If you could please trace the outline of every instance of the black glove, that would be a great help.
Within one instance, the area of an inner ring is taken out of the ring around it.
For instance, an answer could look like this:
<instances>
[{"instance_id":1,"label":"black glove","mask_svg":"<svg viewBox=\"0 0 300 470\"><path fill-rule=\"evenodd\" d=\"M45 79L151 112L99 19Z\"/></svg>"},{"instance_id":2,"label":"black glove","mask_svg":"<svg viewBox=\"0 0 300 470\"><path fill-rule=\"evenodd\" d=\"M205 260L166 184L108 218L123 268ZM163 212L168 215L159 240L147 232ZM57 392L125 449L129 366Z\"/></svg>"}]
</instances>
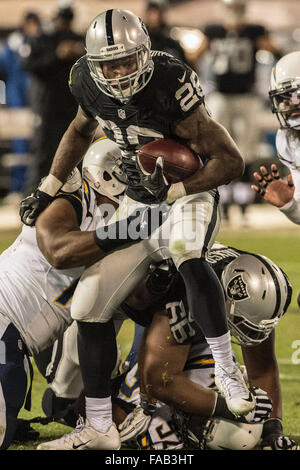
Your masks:
<instances>
[{"instance_id":1,"label":"black glove","mask_svg":"<svg viewBox=\"0 0 300 470\"><path fill-rule=\"evenodd\" d=\"M281 420L275 418L271 418L264 423L262 437L261 450L300 450L300 447L294 440L283 434L283 430Z\"/></svg>"},{"instance_id":2,"label":"black glove","mask_svg":"<svg viewBox=\"0 0 300 470\"><path fill-rule=\"evenodd\" d=\"M36 189L33 193L21 201L19 215L20 213L21 220L24 224L30 226L34 226L37 218L42 211L52 202L54 198L48 194L38 189Z\"/></svg>"},{"instance_id":3,"label":"black glove","mask_svg":"<svg viewBox=\"0 0 300 470\"><path fill-rule=\"evenodd\" d=\"M138 159L137 162L141 172L140 180L142 185L144 186L146 190L156 198L155 202L159 204L165 200L170 186L163 173L163 157L158 157L156 161L154 172L150 174L146 173L143 169Z\"/></svg>"}]
</instances>

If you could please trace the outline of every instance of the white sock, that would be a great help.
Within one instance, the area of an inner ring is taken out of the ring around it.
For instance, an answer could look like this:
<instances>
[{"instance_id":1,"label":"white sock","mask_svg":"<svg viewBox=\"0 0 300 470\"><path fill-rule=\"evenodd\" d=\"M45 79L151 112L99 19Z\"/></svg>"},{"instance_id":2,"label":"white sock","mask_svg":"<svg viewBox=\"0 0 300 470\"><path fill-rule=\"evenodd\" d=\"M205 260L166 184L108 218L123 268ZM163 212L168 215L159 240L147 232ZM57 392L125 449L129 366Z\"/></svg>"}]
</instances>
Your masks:
<instances>
[{"instance_id":1,"label":"white sock","mask_svg":"<svg viewBox=\"0 0 300 470\"><path fill-rule=\"evenodd\" d=\"M231 344L231 336L229 331L223 335L217 337L209 338L205 338L207 342L210 347L215 363L215 369L219 366L225 367L231 367L234 363L233 358L233 354Z\"/></svg>"},{"instance_id":2,"label":"white sock","mask_svg":"<svg viewBox=\"0 0 300 470\"><path fill-rule=\"evenodd\" d=\"M111 396L104 398L93 398L85 397L86 416L91 426L95 429L101 432L107 432L110 427L111 427L112 423L112 409Z\"/></svg>"}]
</instances>

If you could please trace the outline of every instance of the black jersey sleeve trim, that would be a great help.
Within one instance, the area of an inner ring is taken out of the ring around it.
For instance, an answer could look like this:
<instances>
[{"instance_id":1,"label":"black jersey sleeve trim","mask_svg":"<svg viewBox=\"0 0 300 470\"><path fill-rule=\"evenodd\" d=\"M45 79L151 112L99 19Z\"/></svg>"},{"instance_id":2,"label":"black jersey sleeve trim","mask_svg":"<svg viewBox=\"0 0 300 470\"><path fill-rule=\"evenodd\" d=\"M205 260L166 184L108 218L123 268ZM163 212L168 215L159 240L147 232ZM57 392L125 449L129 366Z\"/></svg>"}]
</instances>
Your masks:
<instances>
[{"instance_id":1,"label":"black jersey sleeve trim","mask_svg":"<svg viewBox=\"0 0 300 470\"><path fill-rule=\"evenodd\" d=\"M82 213L83 215L82 203L79 192L73 193L67 193L59 192L56 196L57 199L64 199L70 202L74 209L76 213L78 224L80 226L82 222Z\"/></svg>"}]
</instances>

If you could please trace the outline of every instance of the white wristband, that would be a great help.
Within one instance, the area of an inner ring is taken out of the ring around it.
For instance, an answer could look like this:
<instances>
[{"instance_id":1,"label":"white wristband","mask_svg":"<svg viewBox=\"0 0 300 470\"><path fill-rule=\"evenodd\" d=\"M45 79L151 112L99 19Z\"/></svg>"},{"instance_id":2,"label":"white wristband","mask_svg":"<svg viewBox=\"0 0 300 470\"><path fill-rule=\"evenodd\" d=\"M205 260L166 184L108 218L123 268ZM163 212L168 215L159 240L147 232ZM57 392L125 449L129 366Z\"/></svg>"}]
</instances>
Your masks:
<instances>
[{"instance_id":1,"label":"white wristband","mask_svg":"<svg viewBox=\"0 0 300 470\"><path fill-rule=\"evenodd\" d=\"M41 184L38 189L53 197L54 197L60 188L62 187L63 183L59 180L53 175L52 174L48 174L48 175Z\"/></svg>"},{"instance_id":2,"label":"white wristband","mask_svg":"<svg viewBox=\"0 0 300 470\"><path fill-rule=\"evenodd\" d=\"M291 209L293 210L295 207L297 203L296 202L294 198L292 198L292 199L282 206L278 208L283 212L288 211Z\"/></svg>"},{"instance_id":3,"label":"white wristband","mask_svg":"<svg viewBox=\"0 0 300 470\"><path fill-rule=\"evenodd\" d=\"M166 201L167 204L170 204L176 200L186 195L186 191L184 186L182 182L178 182L171 185L168 191Z\"/></svg>"},{"instance_id":4,"label":"white wristband","mask_svg":"<svg viewBox=\"0 0 300 470\"><path fill-rule=\"evenodd\" d=\"M300 201L293 199L287 203L283 206L279 208L282 213L290 220L296 224L300 225Z\"/></svg>"}]
</instances>

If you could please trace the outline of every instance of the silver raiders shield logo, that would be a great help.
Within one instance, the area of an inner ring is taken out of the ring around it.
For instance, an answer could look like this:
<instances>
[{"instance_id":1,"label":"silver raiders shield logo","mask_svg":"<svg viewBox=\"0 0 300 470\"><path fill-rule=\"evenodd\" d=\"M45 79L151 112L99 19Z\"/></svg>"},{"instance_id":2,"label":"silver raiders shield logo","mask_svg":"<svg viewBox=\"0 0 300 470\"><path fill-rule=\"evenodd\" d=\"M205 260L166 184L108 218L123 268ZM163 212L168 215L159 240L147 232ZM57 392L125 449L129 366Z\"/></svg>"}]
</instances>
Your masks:
<instances>
[{"instance_id":1,"label":"silver raiders shield logo","mask_svg":"<svg viewBox=\"0 0 300 470\"><path fill-rule=\"evenodd\" d=\"M227 286L227 296L231 299L235 301L240 301L250 297L247 291L247 287L242 277L240 274L231 279Z\"/></svg>"}]
</instances>

